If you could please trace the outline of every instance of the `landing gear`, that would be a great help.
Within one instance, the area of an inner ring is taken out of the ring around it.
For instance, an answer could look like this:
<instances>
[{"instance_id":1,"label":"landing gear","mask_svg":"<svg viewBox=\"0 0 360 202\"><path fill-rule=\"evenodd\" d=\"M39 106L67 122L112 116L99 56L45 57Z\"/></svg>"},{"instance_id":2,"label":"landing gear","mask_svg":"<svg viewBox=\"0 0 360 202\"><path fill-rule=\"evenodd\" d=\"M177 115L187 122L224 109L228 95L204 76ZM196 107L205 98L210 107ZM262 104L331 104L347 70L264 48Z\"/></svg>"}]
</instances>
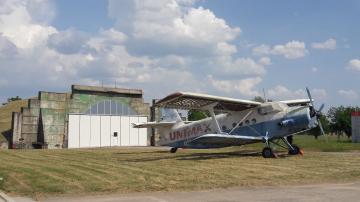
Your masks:
<instances>
[{"instance_id":1,"label":"landing gear","mask_svg":"<svg viewBox=\"0 0 360 202\"><path fill-rule=\"evenodd\" d=\"M282 138L283 142L288 146L288 154L291 155L296 155L301 154L301 155L303 154L302 151L297 145L293 144L292 143L292 139L291 137L291 142L287 140L289 140L288 138L292 136L288 136L287 138Z\"/></svg>"},{"instance_id":2,"label":"landing gear","mask_svg":"<svg viewBox=\"0 0 360 202\"><path fill-rule=\"evenodd\" d=\"M283 138L278 139L274 140L270 140L265 136L264 140L265 146L265 147L262 152L262 156L265 158L276 158L277 156L277 155L274 151L270 145L270 143L278 146L288 150L288 154L291 155L303 155L303 151L296 145L290 143L290 140L292 143L292 138L283 137Z\"/></svg>"},{"instance_id":3,"label":"landing gear","mask_svg":"<svg viewBox=\"0 0 360 202\"><path fill-rule=\"evenodd\" d=\"M170 149L170 153L176 153L176 152L178 148L174 147Z\"/></svg>"},{"instance_id":4,"label":"landing gear","mask_svg":"<svg viewBox=\"0 0 360 202\"><path fill-rule=\"evenodd\" d=\"M300 149L297 145L292 145L292 150L290 147L288 150L288 154L291 155L296 155L300 154L301 150Z\"/></svg>"},{"instance_id":5,"label":"landing gear","mask_svg":"<svg viewBox=\"0 0 360 202\"><path fill-rule=\"evenodd\" d=\"M265 158L274 158L275 156L273 150L269 147L265 147L262 152L262 156Z\"/></svg>"}]
</instances>

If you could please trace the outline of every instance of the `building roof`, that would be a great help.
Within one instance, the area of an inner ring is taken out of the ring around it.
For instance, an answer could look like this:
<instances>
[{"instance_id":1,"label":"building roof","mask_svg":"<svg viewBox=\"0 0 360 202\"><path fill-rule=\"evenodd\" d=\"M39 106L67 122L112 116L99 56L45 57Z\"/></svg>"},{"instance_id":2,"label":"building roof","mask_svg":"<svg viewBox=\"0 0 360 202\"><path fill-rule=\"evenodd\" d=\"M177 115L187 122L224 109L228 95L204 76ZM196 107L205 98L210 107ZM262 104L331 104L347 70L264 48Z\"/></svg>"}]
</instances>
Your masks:
<instances>
[{"instance_id":1,"label":"building roof","mask_svg":"<svg viewBox=\"0 0 360 202\"><path fill-rule=\"evenodd\" d=\"M143 94L142 90L140 89L132 89L118 88L106 87L92 86L76 85L72 85L72 92L94 92L102 93L121 94L134 95L138 95L142 96Z\"/></svg>"}]
</instances>

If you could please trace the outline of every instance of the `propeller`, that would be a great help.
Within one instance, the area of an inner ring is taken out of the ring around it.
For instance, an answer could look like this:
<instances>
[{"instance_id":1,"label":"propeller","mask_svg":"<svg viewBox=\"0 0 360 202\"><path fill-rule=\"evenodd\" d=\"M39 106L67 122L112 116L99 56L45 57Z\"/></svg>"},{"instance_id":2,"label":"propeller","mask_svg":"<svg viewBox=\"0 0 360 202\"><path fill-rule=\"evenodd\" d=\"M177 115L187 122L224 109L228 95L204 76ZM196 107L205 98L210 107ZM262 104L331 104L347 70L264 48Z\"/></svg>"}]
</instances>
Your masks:
<instances>
[{"instance_id":1,"label":"propeller","mask_svg":"<svg viewBox=\"0 0 360 202\"><path fill-rule=\"evenodd\" d=\"M312 97L309 89L307 88L306 87L307 94L310 100L310 114L311 118L314 117L316 117L317 122L321 132L321 134L325 136L326 137L326 141L328 141L327 136L324 131L323 127L321 123L320 118L322 116L321 112L323 109L325 105L323 103L318 110L315 109L315 105L314 105Z\"/></svg>"}]
</instances>

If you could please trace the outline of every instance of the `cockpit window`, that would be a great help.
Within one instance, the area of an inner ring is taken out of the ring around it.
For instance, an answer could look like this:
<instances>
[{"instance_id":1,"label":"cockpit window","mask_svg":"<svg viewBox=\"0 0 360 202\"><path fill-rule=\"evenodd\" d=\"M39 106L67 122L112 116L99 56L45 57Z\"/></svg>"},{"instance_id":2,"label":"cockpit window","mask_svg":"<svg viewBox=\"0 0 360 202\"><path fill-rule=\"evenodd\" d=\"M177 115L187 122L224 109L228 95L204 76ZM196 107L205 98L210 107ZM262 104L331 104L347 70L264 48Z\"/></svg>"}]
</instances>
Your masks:
<instances>
[{"instance_id":1,"label":"cockpit window","mask_svg":"<svg viewBox=\"0 0 360 202\"><path fill-rule=\"evenodd\" d=\"M267 104L262 106L258 109L258 113L262 115L266 115L267 114L279 112L283 110L284 106L280 103L269 103L271 104Z\"/></svg>"}]
</instances>

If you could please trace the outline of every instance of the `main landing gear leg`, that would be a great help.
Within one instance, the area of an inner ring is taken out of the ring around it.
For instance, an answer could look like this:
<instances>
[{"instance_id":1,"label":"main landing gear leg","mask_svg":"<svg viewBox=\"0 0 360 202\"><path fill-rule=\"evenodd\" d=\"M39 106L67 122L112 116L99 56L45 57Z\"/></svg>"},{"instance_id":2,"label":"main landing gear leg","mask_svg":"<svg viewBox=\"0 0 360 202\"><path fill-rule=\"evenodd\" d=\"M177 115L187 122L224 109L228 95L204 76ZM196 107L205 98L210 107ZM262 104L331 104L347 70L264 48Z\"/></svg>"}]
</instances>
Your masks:
<instances>
[{"instance_id":1,"label":"main landing gear leg","mask_svg":"<svg viewBox=\"0 0 360 202\"><path fill-rule=\"evenodd\" d=\"M262 151L262 156L265 158L272 158L276 157L276 156L274 152L270 146L269 140L268 139L266 135L265 141L265 145L266 145L264 149Z\"/></svg>"},{"instance_id":2,"label":"main landing gear leg","mask_svg":"<svg viewBox=\"0 0 360 202\"><path fill-rule=\"evenodd\" d=\"M283 142L288 146L288 154L291 155L296 155L301 154L302 156L303 152L302 151L297 145L289 143L290 142L286 139L288 138L282 138Z\"/></svg>"},{"instance_id":3,"label":"main landing gear leg","mask_svg":"<svg viewBox=\"0 0 360 202\"><path fill-rule=\"evenodd\" d=\"M176 147L174 147L170 149L170 153L176 153L176 152L178 148Z\"/></svg>"},{"instance_id":4,"label":"main landing gear leg","mask_svg":"<svg viewBox=\"0 0 360 202\"><path fill-rule=\"evenodd\" d=\"M274 158L275 156L275 155L271 147L265 147L262 151L262 156L265 158Z\"/></svg>"}]
</instances>

